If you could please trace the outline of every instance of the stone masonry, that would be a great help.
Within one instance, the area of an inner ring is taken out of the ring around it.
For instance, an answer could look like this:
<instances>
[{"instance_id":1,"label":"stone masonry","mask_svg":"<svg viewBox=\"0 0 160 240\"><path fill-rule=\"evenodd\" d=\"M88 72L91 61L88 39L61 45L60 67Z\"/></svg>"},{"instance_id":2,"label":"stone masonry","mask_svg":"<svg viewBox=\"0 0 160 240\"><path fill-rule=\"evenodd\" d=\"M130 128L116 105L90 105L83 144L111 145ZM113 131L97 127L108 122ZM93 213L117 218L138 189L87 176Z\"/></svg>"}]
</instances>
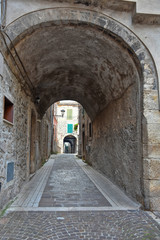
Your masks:
<instances>
[{"instance_id":1,"label":"stone masonry","mask_svg":"<svg viewBox=\"0 0 160 240\"><path fill-rule=\"evenodd\" d=\"M8 200L14 197L20 190L25 181L29 179L30 173L30 143L31 141L30 137L31 126L30 128L31 120L31 110L34 110L37 115L37 112L33 102L32 101L30 96L27 96L21 85L16 78L12 73L4 60L1 64L2 69L0 79L0 182L1 186L0 195L0 208L9 201ZM40 124L35 126L37 129L38 133L35 133L35 159L34 157L35 170L42 166L42 161L49 157L50 153L50 144L51 138L50 134L51 130L51 125L50 118L48 118L46 114ZM4 120L4 96L14 103L14 110L13 123L8 122ZM13 176L13 180L7 182L7 179L11 173L7 173L7 167L10 162L14 164ZM48 137L50 139L43 139L46 132L46 125L50 126L49 127L48 132L49 132ZM43 149L44 141L48 143L48 151L46 154L46 149ZM4 58L1 56L2 60ZM38 115L36 118L38 119Z\"/></svg>"},{"instance_id":2,"label":"stone masonry","mask_svg":"<svg viewBox=\"0 0 160 240\"><path fill-rule=\"evenodd\" d=\"M29 147L31 145L31 170L35 171L36 166L34 159L38 160L48 156L49 150L47 141L50 131L50 126L41 127L43 117L50 106L55 102L65 99L69 99L77 101L84 107L93 125L92 146L88 162L106 174L127 193L138 200L148 209L160 209L160 177L159 173L160 155L159 127L160 122L159 103L160 47L159 43L160 35L159 27L160 21L159 1L155 0L151 5L149 0L121 1L89 1L85 0L77 1L70 0L54 1L45 1L41 0L35 1L21 1L7 0L6 21L1 32L0 47L8 68L14 73L14 78L2 77L1 82L5 85L1 90L1 100L5 88L14 102L14 94L21 107L25 105L24 109L18 110L16 115L25 122L16 122L15 130L19 136L18 143L10 144L6 155L10 154L10 148L14 149L15 155L15 144L24 143L19 153L20 166L29 172L29 158L30 154ZM31 135L32 144L30 144L30 135L29 126L35 126L34 120L37 119L42 136L46 139L42 142L32 140L40 133L39 129ZM17 82L9 88L8 81ZM5 145L3 138L5 134L1 132L3 145ZM1 117L4 109L1 104ZM26 161L26 169L22 162ZM13 162L17 161L13 156Z\"/></svg>"}]
</instances>

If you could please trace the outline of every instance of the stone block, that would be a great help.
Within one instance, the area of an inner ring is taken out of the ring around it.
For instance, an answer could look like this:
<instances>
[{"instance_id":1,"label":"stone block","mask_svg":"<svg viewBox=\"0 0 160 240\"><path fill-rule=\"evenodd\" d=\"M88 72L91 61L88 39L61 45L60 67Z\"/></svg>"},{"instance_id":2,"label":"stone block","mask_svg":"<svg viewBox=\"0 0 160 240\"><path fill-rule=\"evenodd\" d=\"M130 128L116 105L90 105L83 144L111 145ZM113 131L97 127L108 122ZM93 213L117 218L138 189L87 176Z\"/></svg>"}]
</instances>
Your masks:
<instances>
[{"instance_id":1,"label":"stone block","mask_svg":"<svg viewBox=\"0 0 160 240\"><path fill-rule=\"evenodd\" d=\"M154 159L145 159L144 162L144 179L153 180L160 180L160 160Z\"/></svg>"},{"instance_id":2,"label":"stone block","mask_svg":"<svg viewBox=\"0 0 160 240\"><path fill-rule=\"evenodd\" d=\"M160 112L157 110L144 110L144 112L143 113L146 119L148 124L151 123L159 123L160 125Z\"/></svg>"},{"instance_id":3,"label":"stone block","mask_svg":"<svg viewBox=\"0 0 160 240\"><path fill-rule=\"evenodd\" d=\"M152 197L154 198L150 198L149 201L150 210L154 211L157 210L155 211L160 211L160 197Z\"/></svg>"},{"instance_id":4,"label":"stone block","mask_svg":"<svg viewBox=\"0 0 160 240\"><path fill-rule=\"evenodd\" d=\"M160 197L160 180L144 180L144 192L146 197Z\"/></svg>"},{"instance_id":5,"label":"stone block","mask_svg":"<svg viewBox=\"0 0 160 240\"><path fill-rule=\"evenodd\" d=\"M149 158L153 159L151 158L159 159L160 155L160 144L143 144L143 157L145 158Z\"/></svg>"},{"instance_id":6,"label":"stone block","mask_svg":"<svg viewBox=\"0 0 160 240\"><path fill-rule=\"evenodd\" d=\"M144 96L143 94L144 104L144 109L153 110L158 110L158 97L157 90L144 90Z\"/></svg>"},{"instance_id":7,"label":"stone block","mask_svg":"<svg viewBox=\"0 0 160 240\"><path fill-rule=\"evenodd\" d=\"M158 123L152 123L154 124L150 123L152 124L147 124L148 136L148 143L155 144L160 144L160 124Z\"/></svg>"}]
</instances>

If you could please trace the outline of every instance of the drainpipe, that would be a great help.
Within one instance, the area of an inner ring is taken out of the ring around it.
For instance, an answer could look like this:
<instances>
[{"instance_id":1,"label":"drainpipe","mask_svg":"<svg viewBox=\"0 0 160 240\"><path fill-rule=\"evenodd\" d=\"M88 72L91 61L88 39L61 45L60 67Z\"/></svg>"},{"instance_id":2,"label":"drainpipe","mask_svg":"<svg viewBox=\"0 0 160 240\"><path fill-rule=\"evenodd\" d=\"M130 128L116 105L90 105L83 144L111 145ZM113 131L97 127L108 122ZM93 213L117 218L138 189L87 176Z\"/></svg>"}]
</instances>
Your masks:
<instances>
[{"instance_id":1,"label":"drainpipe","mask_svg":"<svg viewBox=\"0 0 160 240\"><path fill-rule=\"evenodd\" d=\"M0 0L0 28L3 29L5 28L6 12L6 10L7 0Z\"/></svg>"},{"instance_id":2,"label":"drainpipe","mask_svg":"<svg viewBox=\"0 0 160 240\"><path fill-rule=\"evenodd\" d=\"M53 120L54 122L53 118L54 120L53 115L53 106L52 104L50 108L51 120L51 155L53 151L53 140L54 132L53 134L54 129L53 131L53 124L54 124Z\"/></svg>"}]
</instances>

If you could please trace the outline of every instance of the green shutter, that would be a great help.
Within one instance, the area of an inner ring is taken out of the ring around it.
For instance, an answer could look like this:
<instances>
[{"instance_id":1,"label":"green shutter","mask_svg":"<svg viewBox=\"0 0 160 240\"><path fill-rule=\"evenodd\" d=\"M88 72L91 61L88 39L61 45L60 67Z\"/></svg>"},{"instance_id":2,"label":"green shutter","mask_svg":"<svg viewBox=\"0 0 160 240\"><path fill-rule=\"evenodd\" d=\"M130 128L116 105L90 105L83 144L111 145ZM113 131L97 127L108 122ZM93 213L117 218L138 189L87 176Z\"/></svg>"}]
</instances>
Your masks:
<instances>
[{"instance_id":1,"label":"green shutter","mask_svg":"<svg viewBox=\"0 0 160 240\"><path fill-rule=\"evenodd\" d=\"M72 109L67 109L67 120L72 120Z\"/></svg>"},{"instance_id":2,"label":"green shutter","mask_svg":"<svg viewBox=\"0 0 160 240\"><path fill-rule=\"evenodd\" d=\"M67 133L73 133L73 124L68 124L67 127Z\"/></svg>"}]
</instances>

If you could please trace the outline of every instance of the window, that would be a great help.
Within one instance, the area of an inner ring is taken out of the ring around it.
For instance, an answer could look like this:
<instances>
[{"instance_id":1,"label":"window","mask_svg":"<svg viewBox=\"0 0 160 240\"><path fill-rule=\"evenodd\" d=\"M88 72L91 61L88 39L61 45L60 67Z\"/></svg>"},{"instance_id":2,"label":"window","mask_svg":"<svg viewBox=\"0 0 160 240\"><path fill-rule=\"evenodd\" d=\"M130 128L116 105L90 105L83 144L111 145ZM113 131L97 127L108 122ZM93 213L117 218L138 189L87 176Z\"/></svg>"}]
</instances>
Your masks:
<instances>
[{"instance_id":1,"label":"window","mask_svg":"<svg viewBox=\"0 0 160 240\"><path fill-rule=\"evenodd\" d=\"M67 109L67 120L72 120L72 109Z\"/></svg>"},{"instance_id":2,"label":"window","mask_svg":"<svg viewBox=\"0 0 160 240\"><path fill-rule=\"evenodd\" d=\"M0 193L1 191L2 183L0 181Z\"/></svg>"},{"instance_id":3,"label":"window","mask_svg":"<svg viewBox=\"0 0 160 240\"><path fill-rule=\"evenodd\" d=\"M73 133L73 124L68 124L67 127L67 133Z\"/></svg>"},{"instance_id":4,"label":"window","mask_svg":"<svg viewBox=\"0 0 160 240\"><path fill-rule=\"evenodd\" d=\"M4 98L4 114L3 118L9 122L13 123L13 104L10 100L5 97Z\"/></svg>"}]
</instances>

